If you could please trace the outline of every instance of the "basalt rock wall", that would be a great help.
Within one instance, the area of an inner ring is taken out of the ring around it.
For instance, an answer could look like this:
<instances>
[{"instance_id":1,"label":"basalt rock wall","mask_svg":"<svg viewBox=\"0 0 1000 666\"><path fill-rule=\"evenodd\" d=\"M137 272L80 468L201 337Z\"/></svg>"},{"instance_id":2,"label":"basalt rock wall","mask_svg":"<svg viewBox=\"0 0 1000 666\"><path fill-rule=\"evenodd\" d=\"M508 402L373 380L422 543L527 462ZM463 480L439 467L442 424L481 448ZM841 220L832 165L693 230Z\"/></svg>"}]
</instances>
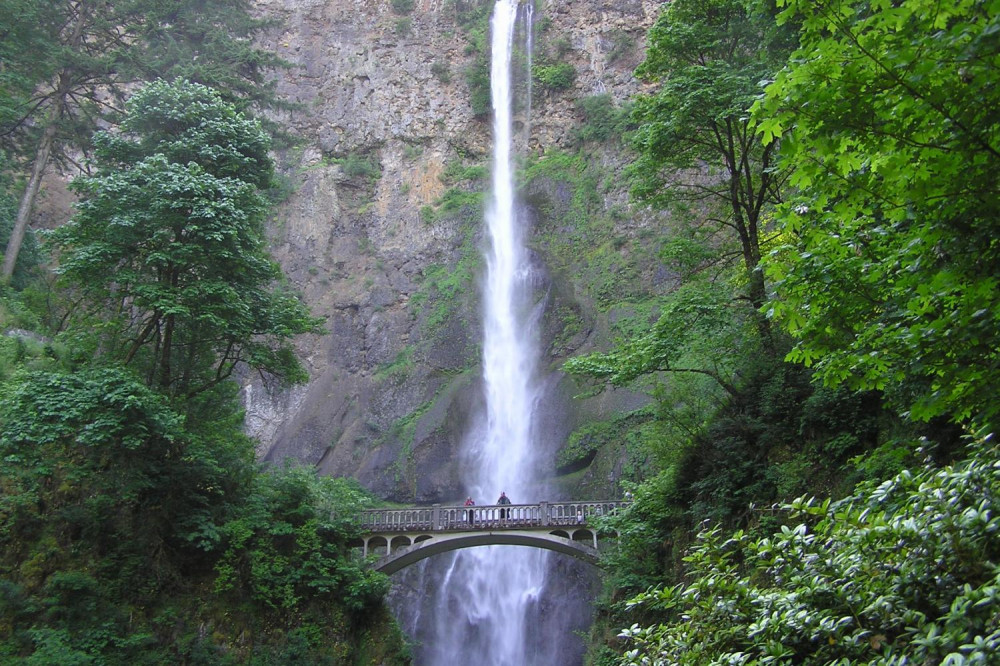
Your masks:
<instances>
[{"instance_id":1,"label":"basalt rock wall","mask_svg":"<svg viewBox=\"0 0 1000 666\"><path fill-rule=\"evenodd\" d=\"M460 448L481 403L479 358L480 322L478 287L483 239L482 208L476 196L486 189L491 138L489 116L476 106L476 67L482 63L482 21L476 22L478 0L258 0L258 11L279 20L266 42L292 65L279 74L278 91L299 108L275 118L292 129L300 142L279 154L284 196L270 227L273 253L316 314L325 318L324 333L301 338L297 344L311 381L290 389L278 389L253 376L243 387L249 428L261 443L260 457L274 461L290 458L316 465L323 474L354 476L382 497L405 502L451 501L460 495ZM647 0L536 0L534 27L536 59L571 64L576 78L562 90L533 85L530 118L522 104L518 125L523 151L535 155L572 149L581 120L578 99L600 94L622 102L641 87L631 74L641 57L643 39L661 4ZM538 439L555 452L578 423L642 400L634 395L610 394L584 401L571 400L575 389L556 369L564 355L605 345L607 334L570 272L550 270L543 243L532 243L538 268L538 299L548 310L575 313L571 319L547 317L542 336L549 390ZM529 207L525 215L538 227L559 224L559 184L538 187L528 201L545 200L545 210ZM622 234L649 223L629 206L622 187L604 187L602 206L621 208ZM619 158L610 150L604 158L613 177ZM594 494L613 481L608 477L590 480Z\"/></svg>"}]
</instances>

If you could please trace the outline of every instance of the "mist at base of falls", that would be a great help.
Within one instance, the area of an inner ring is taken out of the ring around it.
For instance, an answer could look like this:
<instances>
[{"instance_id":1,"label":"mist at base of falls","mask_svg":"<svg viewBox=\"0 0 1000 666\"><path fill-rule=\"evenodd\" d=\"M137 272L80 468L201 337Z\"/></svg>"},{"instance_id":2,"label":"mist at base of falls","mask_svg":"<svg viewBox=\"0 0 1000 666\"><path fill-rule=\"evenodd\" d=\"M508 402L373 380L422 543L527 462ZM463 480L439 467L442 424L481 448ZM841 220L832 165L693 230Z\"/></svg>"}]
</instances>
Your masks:
<instances>
[{"instance_id":1,"label":"mist at base of falls","mask_svg":"<svg viewBox=\"0 0 1000 666\"><path fill-rule=\"evenodd\" d=\"M549 554L544 585L541 589L524 588L526 632L520 643L493 650L495 624L503 625L506 621L502 616L477 616L461 596L440 594L463 573L455 570L456 553L432 557L393 575L393 587L389 602L404 631L412 642L413 663L417 666L511 665L516 666L579 666L583 663L585 644L581 634L587 632L592 620L592 603L599 593L600 583L592 566L562 554ZM467 551L492 551L498 564L492 574L503 576L511 559L542 552L531 548L515 546L487 546ZM438 626L442 616L454 624L454 630L447 643L439 643ZM507 662L497 660L506 648L511 648L521 661ZM456 647L467 656L458 658L452 654Z\"/></svg>"}]
</instances>

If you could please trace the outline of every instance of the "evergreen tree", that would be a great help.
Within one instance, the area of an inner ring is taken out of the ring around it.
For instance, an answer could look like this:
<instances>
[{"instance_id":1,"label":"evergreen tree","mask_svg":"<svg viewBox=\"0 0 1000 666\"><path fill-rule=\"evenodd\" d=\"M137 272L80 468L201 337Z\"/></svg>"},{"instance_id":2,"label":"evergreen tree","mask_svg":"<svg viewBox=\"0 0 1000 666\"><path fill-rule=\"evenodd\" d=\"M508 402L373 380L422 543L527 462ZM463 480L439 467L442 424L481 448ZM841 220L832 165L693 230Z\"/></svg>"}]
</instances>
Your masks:
<instances>
[{"instance_id":1,"label":"evergreen tree","mask_svg":"<svg viewBox=\"0 0 1000 666\"><path fill-rule=\"evenodd\" d=\"M261 190L269 185L273 169L266 132L207 87L186 82L156 82L132 97L119 132L101 133L95 138L97 174L74 181L73 188L83 198L73 219L51 235L61 253L60 272L81 290L100 324L100 352L111 359L140 369L148 385L173 396L189 397L228 379L240 363L293 382L303 376L289 344L291 336L311 330L316 324L296 297L275 285L281 273L266 251L262 227L268 204Z\"/></svg>"},{"instance_id":2,"label":"evergreen tree","mask_svg":"<svg viewBox=\"0 0 1000 666\"><path fill-rule=\"evenodd\" d=\"M273 55L252 46L251 38L266 24L249 18L249 3L238 0L206 0L178 3L163 3L150 0L111 2L104 0L2 0L1 12L14 18L6 32L10 39L2 49L4 66L0 75L0 135L8 152L21 157L29 175L0 270L0 282L9 283L46 168L53 159L59 162L73 161L73 155L90 150L89 141L100 120L109 120L121 107L124 85L139 80L187 78L225 87L231 96L266 105L276 103L273 90L265 84L265 71L279 62Z\"/></svg>"}]
</instances>

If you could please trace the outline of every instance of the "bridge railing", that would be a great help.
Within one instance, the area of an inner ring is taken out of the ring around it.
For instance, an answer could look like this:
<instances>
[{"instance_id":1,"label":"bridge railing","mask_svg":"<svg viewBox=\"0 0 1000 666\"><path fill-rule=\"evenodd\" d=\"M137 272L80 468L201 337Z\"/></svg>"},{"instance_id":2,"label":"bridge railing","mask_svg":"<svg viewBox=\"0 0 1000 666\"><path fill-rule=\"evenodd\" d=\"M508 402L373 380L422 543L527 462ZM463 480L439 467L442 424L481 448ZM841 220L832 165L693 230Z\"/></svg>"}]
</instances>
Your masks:
<instances>
[{"instance_id":1,"label":"bridge railing","mask_svg":"<svg viewBox=\"0 0 1000 666\"><path fill-rule=\"evenodd\" d=\"M576 501L572 502L542 502L535 504L489 505L477 506L437 506L396 509L377 509L362 511L361 525L364 532L375 533L425 531L456 531L474 529L511 529L540 528L554 526L585 525L590 517L613 514L625 503L618 501Z\"/></svg>"}]
</instances>

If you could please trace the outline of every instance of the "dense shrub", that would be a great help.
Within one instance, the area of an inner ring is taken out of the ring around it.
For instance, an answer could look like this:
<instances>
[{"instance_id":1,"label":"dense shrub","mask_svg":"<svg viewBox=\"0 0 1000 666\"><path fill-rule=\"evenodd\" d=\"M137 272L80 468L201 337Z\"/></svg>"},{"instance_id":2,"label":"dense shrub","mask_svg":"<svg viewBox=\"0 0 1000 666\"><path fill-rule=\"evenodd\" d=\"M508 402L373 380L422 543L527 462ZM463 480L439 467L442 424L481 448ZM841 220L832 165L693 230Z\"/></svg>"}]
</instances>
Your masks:
<instances>
[{"instance_id":1,"label":"dense shrub","mask_svg":"<svg viewBox=\"0 0 1000 666\"><path fill-rule=\"evenodd\" d=\"M565 90L571 87L574 83L576 79L576 71L572 64L564 62L547 65L538 64L534 67L532 72L534 80L543 88L548 90L557 91Z\"/></svg>"},{"instance_id":2,"label":"dense shrub","mask_svg":"<svg viewBox=\"0 0 1000 666\"><path fill-rule=\"evenodd\" d=\"M767 538L754 538L741 530L729 535L717 527L703 531L687 559L688 583L654 589L636 597L630 604L660 617L658 622L644 626L634 625L620 634L631 643L620 664L791 664L994 664L1000 643L1000 451L991 441L980 441L966 461L941 469L930 466L901 473L881 484L863 484L853 496L838 502L801 498L787 507L795 521Z\"/></svg>"},{"instance_id":3,"label":"dense shrub","mask_svg":"<svg viewBox=\"0 0 1000 666\"><path fill-rule=\"evenodd\" d=\"M215 392L216 416L202 406L190 410L203 416L189 424L166 400L119 368L91 368L75 373L17 371L0 389L0 627L0 664L229 664L340 663L356 650L360 631L373 624L387 633L371 663L385 663L403 647L380 600L389 581L354 558L348 546L356 531L356 511L371 500L356 483L317 477L312 469L258 471L252 442L240 433L231 394Z\"/></svg>"}]
</instances>

